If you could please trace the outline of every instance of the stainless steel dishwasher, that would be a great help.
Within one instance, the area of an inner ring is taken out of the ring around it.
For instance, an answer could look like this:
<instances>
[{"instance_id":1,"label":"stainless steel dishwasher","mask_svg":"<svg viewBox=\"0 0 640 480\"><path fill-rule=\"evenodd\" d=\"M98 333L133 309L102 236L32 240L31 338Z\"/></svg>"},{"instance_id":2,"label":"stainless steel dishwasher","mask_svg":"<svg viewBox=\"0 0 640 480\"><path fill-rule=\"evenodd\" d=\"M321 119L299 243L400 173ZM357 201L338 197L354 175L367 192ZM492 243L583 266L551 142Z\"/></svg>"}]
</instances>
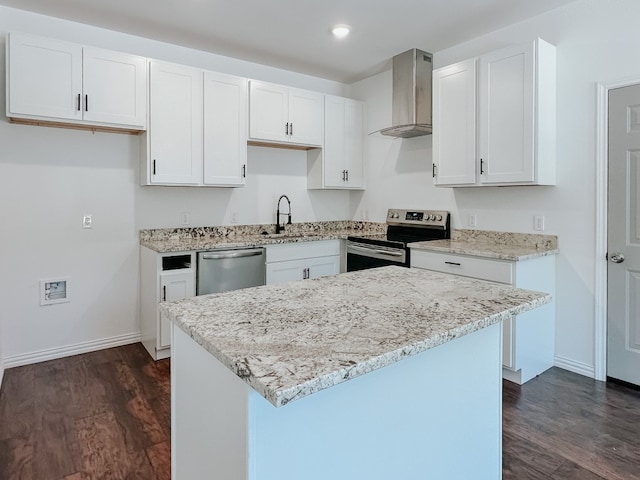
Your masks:
<instances>
[{"instance_id":1,"label":"stainless steel dishwasher","mask_svg":"<svg viewBox=\"0 0 640 480\"><path fill-rule=\"evenodd\" d=\"M262 285L265 284L266 271L265 248L242 248L238 249L213 250L197 253L197 276L196 295L203 295Z\"/></svg>"}]
</instances>

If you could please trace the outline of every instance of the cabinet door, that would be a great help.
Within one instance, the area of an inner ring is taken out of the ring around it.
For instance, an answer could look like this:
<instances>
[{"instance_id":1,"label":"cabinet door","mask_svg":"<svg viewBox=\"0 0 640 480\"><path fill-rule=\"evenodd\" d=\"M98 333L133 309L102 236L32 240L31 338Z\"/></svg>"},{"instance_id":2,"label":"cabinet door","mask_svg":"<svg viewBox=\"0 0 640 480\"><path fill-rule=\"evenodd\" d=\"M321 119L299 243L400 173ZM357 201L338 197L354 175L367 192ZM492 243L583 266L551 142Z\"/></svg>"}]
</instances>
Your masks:
<instances>
[{"instance_id":1,"label":"cabinet door","mask_svg":"<svg viewBox=\"0 0 640 480\"><path fill-rule=\"evenodd\" d=\"M534 182L534 77L535 43L511 47L488 54L480 58L479 87L479 153L483 166L480 181L484 183L503 183Z\"/></svg>"},{"instance_id":2,"label":"cabinet door","mask_svg":"<svg viewBox=\"0 0 640 480\"><path fill-rule=\"evenodd\" d=\"M323 110L322 95L318 93L304 90L293 89L289 89L289 125L290 141L295 143L322 146L323 134Z\"/></svg>"},{"instance_id":3,"label":"cabinet door","mask_svg":"<svg viewBox=\"0 0 640 480\"><path fill-rule=\"evenodd\" d=\"M82 47L73 44L26 35L11 33L8 38L8 86L7 116L48 117L52 119L62 119L81 120L82 116L80 101L82 89Z\"/></svg>"},{"instance_id":4,"label":"cabinet door","mask_svg":"<svg viewBox=\"0 0 640 480\"><path fill-rule=\"evenodd\" d=\"M282 86L254 81L249 81L249 137L252 139L285 142L289 142L288 131L288 89Z\"/></svg>"},{"instance_id":5,"label":"cabinet door","mask_svg":"<svg viewBox=\"0 0 640 480\"><path fill-rule=\"evenodd\" d=\"M244 185L245 179L247 152L247 128L246 124L247 116L247 79L210 72L204 72L204 184L209 185L234 186Z\"/></svg>"},{"instance_id":6,"label":"cabinet door","mask_svg":"<svg viewBox=\"0 0 640 480\"><path fill-rule=\"evenodd\" d=\"M186 272L165 272L160 275L160 286L161 288L160 297L162 301L174 301L195 296L195 275L193 270ZM170 346L171 342L170 335L170 321L161 315L160 330L158 337L160 343L159 347L165 347Z\"/></svg>"},{"instance_id":7,"label":"cabinet door","mask_svg":"<svg viewBox=\"0 0 640 480\"><path fill-rule=\"evenodd\" d=\"M435 185L455 185L474 184L476 180L476 60L472 59L434 71L433 76L433 162L435 166Z\"/></svg>"},{"instance_id":8,"label":"cabinet door","mask_svg":"<svg viewBox=\"0 0 640 480\"><path fill-rule=\"evenodd\" d=\"M340 97L325 95L325 122L323 156L324 170L324 187L342 188L346 186L346 177L345 172L346 168L345 153L345 99Z\"/></svg>"},{"instance_id":9,"label":"cabinet door","mask_svg":"<svg viewBox=\"0 0 640 480\"><path fill-rule=\"evenodd\" d=\"M144 129L146 125L146 59L137 56L93 48L83 48L83 119L89 121L132 126Z\"/></svg>"},{"instance_id":10,"label":"cabinet door","mask_svg":"<svg viewBox=\"0 0 640 480\"><path fill-rule=\"evenodd\" d=\"M150 70L149 158L152 184L201 184L202 174L202 148L203 122L202 118L203 98L203 72L199 70L183 66L152 61Z\"/></svg>"},{"instance_id":11,"label":"cabinet door","mask_svg":"<svg viewBox=\"0 0 640 480\"><path fill-rule=\"evenodd\" d=\"M269 285L301 280L304 278L305 272L304 272L307 267L307 260L291 260L289 261L285 261L266 264L266 284Z\"/></svg>"},{"instance_id":12,"label":"cabinet door","mask_svg":"<svg viewBox=\"0 0 640 480\"><path fill-rule=\"evenodd\" d=\"M309 270L309 278L317 278L325 276L335 275L339 273L340 265L340 256L330 256L328 257L324 257L308 259L306 263Z\"/></svg>"},{"instance_id":13,"label":"cabinet door","mask_svg":"<svg viewBox=\"0 0 640 480\"><path fill-rule=\"evenodd\" d=\"M350 99L345 99L344 106L344 151L345 165L347 172L346 178L348 188L362 188L364 184L364 161L363 154L364 132L364 103Z\"/></svg>"}]
</instances>

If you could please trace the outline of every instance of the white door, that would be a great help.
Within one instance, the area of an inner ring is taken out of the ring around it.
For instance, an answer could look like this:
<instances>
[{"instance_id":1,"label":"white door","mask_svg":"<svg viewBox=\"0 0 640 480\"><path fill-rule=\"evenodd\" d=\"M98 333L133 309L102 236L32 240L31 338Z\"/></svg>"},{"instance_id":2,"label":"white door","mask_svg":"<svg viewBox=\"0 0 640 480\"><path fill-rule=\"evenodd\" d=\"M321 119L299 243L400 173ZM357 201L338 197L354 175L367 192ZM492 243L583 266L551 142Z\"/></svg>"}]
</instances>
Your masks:
<instances>
[{"instance_id":1,"label":"white door","mask_svg":"<svg viewBox=\"0 0 640 480\"><path fill-rule=\"evenodd\" d=\"M318 93L304 90L294 89L289 89L289 138L291 142L303 144L322 146L323 138L323 110L322 95Z\"/></svg>"},{"instance_id":2,"label":"white door","mask_svg":"<svg viewBox=\"0 0 640 480\"><path fill-rule=\"evenodd\" d=\"M455 185L474 184L476 180L476 59L472 59L434 71L433 78L433 161L435 167L435 185Z\"/></svg>"},{"instance_id":3,"label":"white door","mask_svg":"<svg viewBox=\"0 0 640 480\"><path fill-rule=\"evenodd\" d=\"M146 59L142 57L111 51L92 48L83 48L83 85L84 97L83 102L84 120L145 128L146 124Z\"/></svg>"},{"instance_id":4,"label":"white door","mask_svg":"<svg viewBox=\"0 0 640 480\"><path fill-rule=\"evenodd\" d=\"M161 290L160 295L161 301L174 301L195 296L195 275L193 271L187 272L165 272L160 275ZM171 345L170 324L170 320L161 314L159 338L160 347L167 347Z\"/></svg>"},{"instance_id":5,"label":"white door","mask_svg":"<svg viewBox=\"0 0 640 480\"><path fill-rule=\"evenodd\" d=\"M184 66L152 61L150 69L150 102L149 129L151 184L181 184L185 185L201 183L202 176L203 100L203 71Z\"/></svg>"},{"instance_id":6,"label":"white door","mask_svg":"<svg viewBox=\"0 0 640 480\"><path fill-rule=\"evenodd\" d=\"M608 231L608 321L607 376L640 386L640 163L640 85L612 90L609 95L609 150L608 154L609 170Z\"/></svg>"},{"instance_id":7,"label":"white door","mask_svg":"<svg viewBox=\"0 0 640 480\"><path fill-rule=\"evenodd\" d=\"M305 270L308 263L306 259L299 259L297 260L292 260L279 262L269 263L266 264L266 284L270 285L301 280L303 280L305 276Z\"/></svg>"},{"instance_id":8,"label":"white door","mask_svg":"<svg viewBox=\"0 0 640 480\"><path fill-rule=\"evenodd\" d=\"M307 278L316 278L338 274L340 265L340 256L330 256L328 257L324 257L309 259L307 262L308 273Z\"/></svg>"},{"instance_id":9,"label":"white door","mask_svg":"<svg viewBox=\"0 0 640 480\"><path fill-rule=\"evenodd\" d=\"M288 97L288 88L281 86L252 80L249 83L249 137L258 140L266 140L284 142L289 142Z\"/></svg>"},{"instance_id":10,"label":"white door","mask_svg":"<svg viewBox=\"0 0 640 480\"><path fill-rule=\"evenodd\" d=\"M63 119L81 120L82 66L82 48L74 44L27 35L11 33L8 38L8 103L7 107L8 117L12 114Z\"/></svg>"},{"instance_id":11,"label":"white door","mask_svg":"<svg viewBox=\"0 0 640 480\"><path fill-rule=\"evenodd\" d=\"M212 72L204 72L204 184L209 185L232 186L241 186L245 184L247 153L247 83L246 79Z\"/></svg>"},{"instance_id":12,"label":"white door","mask_svg":"<svg viewBox=\"0 0 640 480\"><path fill-rule=\"evenodd\" d=\"M325 138L323 151L324 159L324 183L325 187L336 187L340 188L345 186L345 129L345 99L340 97L325 95Z\"/></svg>"},{"instance_id":13,"label":"white door","mask_svg":"<svg viewBox=\"0 0 640 480\"><path fill-rule=\"evenodd\" d=\"M364 104L359 101L349 99L345 99L344 110L344 155L347 174L347 183L349 188L360 188L364 186L363 148L364 132Z\"/></svg>"},{"instance_id":14,"label":"white door","mask_svg":"<svg viewBox=\"0 0 640 480\"><path fill-rule=\"evenodd\" d=\"M511 47L488 54L480 58L479 83L479 116L478 120L479 132L479 155L482 163L480 179L481 183L499 183L530 182L534 181L534 116L535 84L534 79L535 45L532 41L530 44Z\"/></svg>"}]
</instances>

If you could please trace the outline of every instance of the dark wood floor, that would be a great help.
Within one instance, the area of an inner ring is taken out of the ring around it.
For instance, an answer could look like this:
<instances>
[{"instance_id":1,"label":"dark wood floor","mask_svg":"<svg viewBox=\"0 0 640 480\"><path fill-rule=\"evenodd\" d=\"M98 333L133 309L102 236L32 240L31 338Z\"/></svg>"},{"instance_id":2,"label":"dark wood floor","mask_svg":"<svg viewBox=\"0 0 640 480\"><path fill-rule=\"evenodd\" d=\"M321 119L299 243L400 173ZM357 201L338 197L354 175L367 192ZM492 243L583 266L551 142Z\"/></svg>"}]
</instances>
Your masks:
<instances>
[{"instance_id":1,"label":"dark wood floor","mask_svg":"<svg viewBox=\"0 0 640 480\"><path fill-rule=\"evenodd\" d=\"M130 345L7 370L0 394L0 480L98 480L141 479L150 480L170 479L170 403L169 360L154 363L140 344Z\"/></svg>"},{"instance_id":2,"label":"dark wood floor","mask_svg":"<svg viewBox=\"0 0 640 480\"><path fill-rule=\"evenodd\" d=\"M128 479L161 480L170 478L170 407L169 360L153 362L140 344L136 344L7 370L0 394L0 480L113 480ZM621 386L605 384L556 368L520 387L505 381L504 392L503 480L599 480L640 479L640 393Z\"/></svg>"}]
</instances>

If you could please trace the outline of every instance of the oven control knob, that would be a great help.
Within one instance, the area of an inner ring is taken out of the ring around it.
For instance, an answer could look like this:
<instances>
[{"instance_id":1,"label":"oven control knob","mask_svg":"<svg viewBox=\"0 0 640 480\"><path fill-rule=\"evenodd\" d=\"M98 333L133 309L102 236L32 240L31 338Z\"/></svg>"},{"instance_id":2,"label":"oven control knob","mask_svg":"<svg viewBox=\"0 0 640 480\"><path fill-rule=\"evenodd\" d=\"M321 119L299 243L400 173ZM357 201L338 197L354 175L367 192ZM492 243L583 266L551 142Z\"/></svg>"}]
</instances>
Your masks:
<instances>
[{"instance_id":1,"label":"oven control knob","mask_svg":"<svg viewBox=\"0 0 640 480\"><path fill-rule=\"evenodd\" d=\"M392 215L392 218L397 218L395 219L399 218L399 216L398 212L394 212Z\"/></svg>"},{"instance_id":2,"label":"oven control knob","mask_svg":"<svg viewBox=\"0 0 640 480\"><path fill-rule=\"evenodd\" d=\"M429 216L429 220L433 221L434 219L435 221L435 216L436 215L432 214Z\"/></svg>"},{"instance_id":3,"label":"oven control knob","mask_svg":"<svg viewBox=\"0 0 640 480\"><path fill-rule=\"evenodd\" d=\"M442 215L436 215L436 221L441 221L442 219Z\"/></svg>"}]
</instances>

